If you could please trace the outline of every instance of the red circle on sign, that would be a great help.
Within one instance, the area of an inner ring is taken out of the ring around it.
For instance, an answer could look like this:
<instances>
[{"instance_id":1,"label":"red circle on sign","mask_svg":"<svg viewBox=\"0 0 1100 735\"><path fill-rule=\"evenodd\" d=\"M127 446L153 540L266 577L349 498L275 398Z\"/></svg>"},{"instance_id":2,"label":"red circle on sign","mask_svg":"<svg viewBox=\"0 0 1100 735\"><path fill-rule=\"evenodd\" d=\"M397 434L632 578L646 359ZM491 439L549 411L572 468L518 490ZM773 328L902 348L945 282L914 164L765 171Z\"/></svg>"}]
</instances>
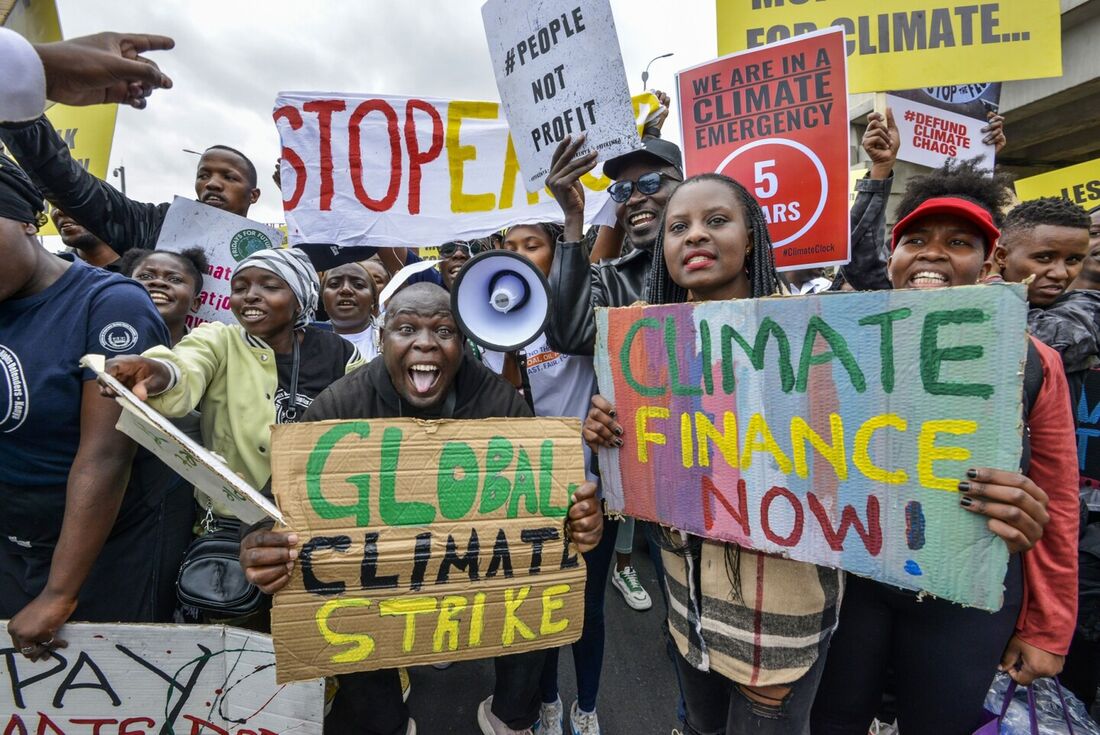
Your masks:
<instances>
[{"instance_id":1,"label":"red circle on sign","mask_svg":"<svg viewBox=\"0 0 1100 735\"><path fill-rule=\"evenodd\" d=\"M771 138L752 142L732 152L717 168L717 172L729 176L745 186L761 205L769 226L774 249L789 244L808 232L819 218L824 208L828 192L828 180L823 164L813 150L796 141Z\"/></svg>"}]
</instances>

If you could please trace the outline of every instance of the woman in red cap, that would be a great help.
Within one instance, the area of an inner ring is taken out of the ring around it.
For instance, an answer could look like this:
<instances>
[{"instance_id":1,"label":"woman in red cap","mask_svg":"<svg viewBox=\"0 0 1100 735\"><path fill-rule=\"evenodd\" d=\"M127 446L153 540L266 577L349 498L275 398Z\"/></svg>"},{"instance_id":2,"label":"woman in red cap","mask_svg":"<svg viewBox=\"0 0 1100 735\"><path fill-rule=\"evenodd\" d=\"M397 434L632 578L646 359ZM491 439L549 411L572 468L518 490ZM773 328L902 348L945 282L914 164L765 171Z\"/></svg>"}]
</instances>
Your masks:
<instances>
[{"instance_id":1,"label":"woman in red cap","mask_svg":"<svg viewBox=\"0 0 1100 735\"><path fill-rule=\"evenodd\" d=\"M973 469L959 486L961 506L988 515L990 529L1005 539L1011 553L1002 610L991 614L849 574L840 622L832 641L812 714L813 735L865 734L880 708L885 688L895 694L898 727L906 735L926 733L966 735L981 725L984 697L996 670L1006 671L1021 684L1060 672L1076 621L1076 546L1078 515L1075 435L1066 382L1057 353L1031 337L1025 374L1025 443L1022 464L1028 483L1012 482L1019 474ZM950 164L912 181L899 205L887 272L894 288L935 288L977 284L983 264L997 243L1002 208L1008 203L1007 187L972 164ZM998 513L988 511L998 500L1001 504Z\"/></svg>"}]
</instances>

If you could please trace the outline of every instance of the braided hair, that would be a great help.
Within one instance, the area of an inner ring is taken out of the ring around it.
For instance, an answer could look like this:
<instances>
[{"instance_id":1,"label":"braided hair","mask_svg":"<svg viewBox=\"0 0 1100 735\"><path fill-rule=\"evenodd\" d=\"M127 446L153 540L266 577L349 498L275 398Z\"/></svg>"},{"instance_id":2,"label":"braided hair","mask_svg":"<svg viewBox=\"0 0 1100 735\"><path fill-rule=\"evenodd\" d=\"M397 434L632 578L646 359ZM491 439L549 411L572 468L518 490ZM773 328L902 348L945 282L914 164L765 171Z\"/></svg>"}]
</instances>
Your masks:
<instances>
[{"instance_id":1,"label":"braided hair","mask_svg":"<svg viewBox=\"0 0 1100 735\"><path fill-rule=\"evenodd\" d=\"M781 280L775 266L772 244L763 210L755 198L739 183L730 177L716 173L705 173L688 178L670 195L660 222L660 228L653 249L651 265L643 299L651 304L674 304L688 301L688 290L672 281L664 257L665 225L668 208L679 189L693 183L711 181L721 183L733 192L743 213L752 251L747 258L746 269L749 277L752 299L771 296L782 291ZM684 541L674 536L671 530L663 528L657 539L658 546L678 556L697 555L702 546L702 539L691 535ZM725 561L734 599L743 601L740 568L740 545L725 544Z\"/></svg>"},{"instance_id":2,"label":"braided hair","mask_svg":"<svg viewBox=\"0 0 1100 735\"><path fill-rule=\"evenodd\" d=\"M730 177L716 173L705 173L691 177L682 183L670 195L665 208L666 213L678 189L694 183L711 181L723 184L733 192L739 203L745 217L751 249L747 264L747 270L750 281L752 298L771 296L781 291L781 281L775 266L772 244L764 214L757 200L739 183ZM662 215L658 235L653 248L652 261L643 299L651 304L663 304L682 303L688 301L688 290L672 281L664 257L665 228L666 214Z\"/></svg>"}]
</instances>

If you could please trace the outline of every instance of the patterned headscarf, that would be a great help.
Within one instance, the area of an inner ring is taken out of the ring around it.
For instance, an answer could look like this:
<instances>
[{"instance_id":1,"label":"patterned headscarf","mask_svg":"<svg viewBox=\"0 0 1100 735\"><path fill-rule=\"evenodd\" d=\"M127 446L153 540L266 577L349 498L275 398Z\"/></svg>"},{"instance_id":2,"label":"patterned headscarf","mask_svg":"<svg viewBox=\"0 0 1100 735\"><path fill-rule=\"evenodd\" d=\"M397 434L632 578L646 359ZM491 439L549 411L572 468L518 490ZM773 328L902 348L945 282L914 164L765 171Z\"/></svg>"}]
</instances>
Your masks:
<instances>
[{"instance_id":1,"label":"patterned headscarf","mask_svg":"<svg viewBox=\"0 0 1100 735\"><path fill-rule=\"evenodd\" d=\"M232 273L232 278L245 268L259 268L273 273L286 282L298 300L299 308L294 325L294 329L301 329L314 321L319 298L320 286L318 276L305 252L297 248L272 248L257 251L239 262Z\"/></svg>"}]
</instances>

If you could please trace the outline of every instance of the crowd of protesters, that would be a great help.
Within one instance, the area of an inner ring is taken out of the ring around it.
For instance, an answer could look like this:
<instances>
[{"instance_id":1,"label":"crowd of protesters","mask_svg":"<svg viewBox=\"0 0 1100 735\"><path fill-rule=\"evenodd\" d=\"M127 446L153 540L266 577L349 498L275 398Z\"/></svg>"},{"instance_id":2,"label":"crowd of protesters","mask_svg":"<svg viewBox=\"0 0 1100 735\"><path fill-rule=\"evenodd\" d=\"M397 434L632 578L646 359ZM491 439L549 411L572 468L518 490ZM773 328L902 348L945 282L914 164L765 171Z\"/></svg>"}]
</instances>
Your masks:
<instances>
[{"instance_id":1,"label":"crowd of protesters","mask_svg":"<svg viewBox=\"0 0 1100 735\"><path fill-rule=\"evenodd\" d=\"M653 602L632 568L633 520L604 515L592 451L621 446L631 430L600 392L593 365L596 307L775 297L834 291L940 288L1003 281L1026 283L1030 305L1020 471L987 468L979 455L959 482L959 513L979 514L1010 551L1003 607L992 614L816 565L777 557L649 523L641 524L655 565L667 637L636 645L668 647L685 734L808 733L863 735L885 706L901 733L972 733L982 722L984 697L998 670L1023 684L1064 672L1064 684L1090 707L1100 681L1100 603L1097 585L1100 527L1079 493L1075 416L1100 350L1100 215L1059 198L1014 203L1008 179L956 161L911 179L888 230L887 205L900 138L891 116L871 113L862 145L870 170L857 184L851 215L851 262L833 271L777 272L765 216L749 189L720 173L685 177L680 148L660 136L660 120L646 128L642 148L603 164L618 222L584 232L585 176L596 166L596 153L578 156L584 139L569 136L558 146L546 183L561 208L562 223L531 222L477 240L439 243L437 267L424 269L412 249L350 248L326 262L299 248L262 250L238 262L231 277L232 324L187 325L208 267L201 249L172 253L154 249L168 206L135 202L80 168L43 114L46 99L72 104L119 102L138 107L172 82L144 54L173 46L165 37L115 34L35 46L1 29L0 139L11 155L0 155L0 360L8 391L0 396L0 611L16 650L40 660L64 645L65 622L178 622L220 620L215 613L180 604L176 575L196 535L229 528L240 540L240 570L259 593L256 608L230 622L264 628L269 600L294 574L299 537L264 524L241 528L230 508L203 497L114 427L121 409L79 359L89 353L105 354L107 372L219 456L251 485L270 495L272 424L335 419L572 416L582 419L588 481L574 496L566 523L587 567L582 636L572 646L578 692L568 708L559 694L557 649L497 657L492 692L476 712L481 732L597 735L608 579L633 609L646 610ZM549 283L551 309L546 331L519 352L479 349L463 335L447 294L469 260L498 247L527 258ZM393 735L417 732L401 671L341 675L325 724L330 732ZM203 204L244 216L261 195L256 167L239 149L215 143L204 150L195 173L195 197ZM47 203L69 255L52 255L37 240ZM1003 119L991 120L986 141L1004 147Z\"/></svg>"}]
</instances>

